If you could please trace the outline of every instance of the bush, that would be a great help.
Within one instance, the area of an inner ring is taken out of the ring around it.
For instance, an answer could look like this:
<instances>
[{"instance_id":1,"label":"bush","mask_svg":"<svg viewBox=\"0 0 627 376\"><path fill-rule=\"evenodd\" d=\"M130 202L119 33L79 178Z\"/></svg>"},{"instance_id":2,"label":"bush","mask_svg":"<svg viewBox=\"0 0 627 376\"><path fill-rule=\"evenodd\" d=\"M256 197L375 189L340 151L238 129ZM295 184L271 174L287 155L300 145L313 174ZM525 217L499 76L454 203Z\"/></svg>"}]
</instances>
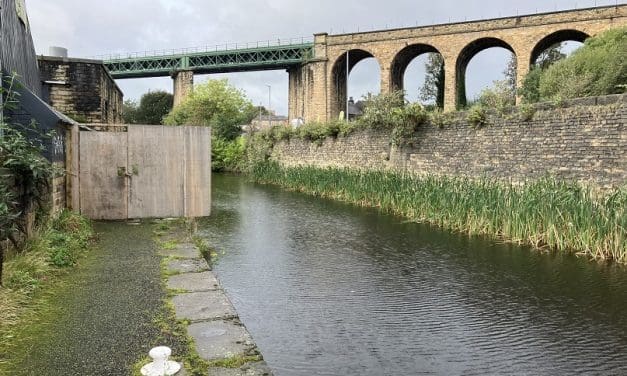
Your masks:
<instances>
[{"instance_id":1,"label":"bush","mask_svg":"<svg viewBox=\"0 0 627 376\"><path fill-rule=\"evenodd\" d=\"M178 106L164 118L164 125L186 125L211 126L213 134L218 138L228 140L235 140L241 133L241 125L249 123L258 112L242 91L229 84L227 80L210 80L205 83L196 86L191 94Z\"/></svg>"},{"instance_id":2,"label":"bush","mask_svg":"<svg viewBox=\"0 0 627 376\"><path fill-rule=\"evenodd\" d=\"M232 141L227 140L215 137L212 140L212 170L217 172L224 171L240 171L243 162L246 149L246 142L244 137L240 137Z\"/></svg>"},{"instance_id":3,"label":"bush","mask_svg":"<svg viewBox=\"0 0 627 376\"><path fill-rule=\"evenodd\" d=\"M519 94L523 97L523 101L526 103L535 103L541 100L539 88L540 84L540 80L544 71L539 67L533 67L527 75L524 80L522 86L519 90Z\"/></svg>"},{"instance_id":4,"label":"bush","mask_svg":"<svg viewBox=\"0 0 627 376\"><path fill-rule=\"evenodd\" d=\"M452 112L444 112L440 109L436 109L429 113L429 119L432 125L436 126L437 128L441 129L451 124L452 120Z\"/></svg>"},{"instance_id":5,"label":"bush","mask_svg":"<svg viewBox=\"0 0 627 376\"><path fill-rule=\"evenodd\" d=\"M474 128L478 128L482 127L487 124L487 111L484 106L480 105L481 104L476 104L471 107L467 113L467 120L470 126Z\"/></svg>"},{"instance_id":6,"label":"bush","mask_svg":"<svg viewBox=\"0 0 627 376\"><path fill-rule=\"evenodd\" d=\"M504 80L502 81L495 81L493 87L484 89L475 103L487 108L493 109L500 113L503 113L507 107L515 106L516 102L516 94L514 89L509 82Z\"/></svg>"},{"instance_id":7,"label":"bush","mask_svg":"<svg viewBox=\"0 0 627 376\"><path fill-rule=\"evenodd\" d=\"M426 123L429 117L427 112L421 104L417 103L406 103L404 99L404 93L400 91L390 93L367 97L363 116L358 121L358 125L363 128L392 130L391 142L399 147L413 143L414 134L418 127Z\"/></svg>"},{"instance_id":8,"label":"bush","mask_svg":"<svg viewBox=\"0 0 627 376\"><path fill-rule=\"evenodd\" d=\"M557 98L562 100L580 97L616 94L624 93L627 82L627 27L622 27L608 31L596 37L588 39L582 48L576 51L569 57L553 64L545 70L538 68L531 70L525 80L521 92L526 102L531 103L543 100L553 101Z\"/></svg>"}]
</instances>

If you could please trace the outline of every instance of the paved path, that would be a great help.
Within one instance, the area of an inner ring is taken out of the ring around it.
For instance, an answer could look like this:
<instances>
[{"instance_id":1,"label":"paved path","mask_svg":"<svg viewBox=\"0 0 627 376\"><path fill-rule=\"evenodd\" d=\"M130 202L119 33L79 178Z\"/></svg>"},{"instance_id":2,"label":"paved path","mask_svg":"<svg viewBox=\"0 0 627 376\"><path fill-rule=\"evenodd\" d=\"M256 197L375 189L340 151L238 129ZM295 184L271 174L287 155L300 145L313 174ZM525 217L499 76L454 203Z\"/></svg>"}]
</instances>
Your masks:
<instances>
[{"instance_id":1,"label":"paved path","mask_svg":"<svg viewBox=\"0 0 627 376\"><path fill-rule=\"evenodd\" d=\"M160 259L156 251L156 246L152 240L152 228L150 224L134 226L123 223L96 224L96 230L99 235L99 249L90 253L72 273L59 291L52 298L52 307L59 307L57 311L45 315L39 323L32 325L25 334L33 339L24 347L16 368L10 375L64 376L81 375L117 376L129 374L129 369L140 354L147 354L151 340L159 334L152 322L161 305L161 300L165 295L160 285Z\"/></svg>"},{"instance_id":2,"label":"paved path","mask_svg":"<svg viewBox=\"0 0 627 376\"><path fill-rule=\"evenodd\" d=\"M194 246L188 243L183 243L171 250L161 250L160 254L165 257L169 257L168 271L174 275L170 276L167 283L167 288L179 292L172 300L176 313L177 319L187 320L191 323L188 329L188 334L194 339L198 353L204 360L213 361L239 357L254 356L260 354L252 338L245 327L240 321L234 308L208 265ZM238 368L226 368L216 367L209 369L208 375L223 376L271 376L272 372L263 361L247 363Z\"/></svg>"}]
</instances>

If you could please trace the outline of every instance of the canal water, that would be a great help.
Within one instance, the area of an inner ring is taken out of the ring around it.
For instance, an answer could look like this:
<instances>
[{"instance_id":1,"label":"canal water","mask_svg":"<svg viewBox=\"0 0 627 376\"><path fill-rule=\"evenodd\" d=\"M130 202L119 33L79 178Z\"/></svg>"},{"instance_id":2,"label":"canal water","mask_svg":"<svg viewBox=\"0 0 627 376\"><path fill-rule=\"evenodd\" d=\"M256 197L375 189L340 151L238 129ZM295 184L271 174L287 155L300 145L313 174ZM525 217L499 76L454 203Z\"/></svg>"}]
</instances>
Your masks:
<instances>
[{"instance_id":1,"label":"canal water","mask_svg":"<svg viewBox=\"0 0 627 376\"><path fill-rule=\"evenodd\" d=\"M239 313L276 375L478 375L499 374L567 375L578 374L627 375L627 270L621 267L601 265L573 257L542 254L520 247L489 240L448 233L429 226L412 223L371 210L250 183L240 177L214 176L213 215L201 224L201 232L219 250L215 270Z\"/></svg>"}]
</instances>

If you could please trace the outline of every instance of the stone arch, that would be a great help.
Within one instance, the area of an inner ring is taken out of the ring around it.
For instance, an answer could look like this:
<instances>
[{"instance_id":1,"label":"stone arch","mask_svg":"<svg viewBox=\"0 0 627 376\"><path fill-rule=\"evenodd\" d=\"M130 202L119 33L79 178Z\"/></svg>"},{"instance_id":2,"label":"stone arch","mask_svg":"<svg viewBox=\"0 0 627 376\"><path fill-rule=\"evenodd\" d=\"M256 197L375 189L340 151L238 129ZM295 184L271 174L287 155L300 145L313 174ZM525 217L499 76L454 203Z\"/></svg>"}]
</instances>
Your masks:
<instances>
[{"instance_id":1,"label":"stone arch","mask_svg":"<svg viewBox=\"0 0 627 376\"><path fill-rule=\"evenodd\" d=\"M392 61L390 69L390 80L391 90L395 91L398 90L404 90L404 77L408 67L414 59L424 54L431 53L436 53L442 55L439 50L431 45L419 43L417 44L412 44L405 47L397 53Z\"/></svg>"},{"instance_id":2,"label":"stone arch","mask_svg":"<svg viewBox=\"0 0 627 376\"><path fill-rule=\"evenodd\" d=\"M375 58L380 67L382 66L377 58L370 52L364 49L352 49L343 53L336 59L331 72L331 96L330 100L331 104L330 109L330 119L337 119L341 111L345 108L346 104L348 80L348 76L354 67L363 60L369 58ZM347 70L347 57L348 59L348 73Z\"/></svg>"},{"instance_id":3,"label":"stone arch","mask_svg":"<svg viewBox=\"0 0 627 376\"><path fill-rule=\"evenodd\" d=\"M511 52L516 56L516 53L512 46L500 38L487 37L475 40L471 42L462 49L457 59L456 68L456 104L457 108L465 106L467 102L466 93L466 71L469 63L477 54L487 49L495 47L503 48Z\"/></svg>"},{"instance_id":4,"label":"stone arch","mask_svg":"<svg viewBox=\"0 0 627 376\"><path fill-rule=\"evenodd\" d=\"M567 29L554 32L546 36L539 41L532 50L529 62L532 67L538 58L545 50L558 43L569 41L583 42L591 36L586 33L578 30L572 29Z\"/></svg>"}]
</instances>

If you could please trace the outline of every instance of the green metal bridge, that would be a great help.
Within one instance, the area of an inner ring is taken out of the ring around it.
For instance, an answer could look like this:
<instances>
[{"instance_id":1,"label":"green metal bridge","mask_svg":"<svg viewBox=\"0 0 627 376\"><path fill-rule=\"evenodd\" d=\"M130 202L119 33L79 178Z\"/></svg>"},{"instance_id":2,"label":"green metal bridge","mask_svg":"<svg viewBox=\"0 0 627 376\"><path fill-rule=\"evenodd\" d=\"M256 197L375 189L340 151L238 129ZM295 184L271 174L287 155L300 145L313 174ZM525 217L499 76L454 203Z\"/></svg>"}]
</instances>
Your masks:
<instances>
[{"instance_id":1,"label":"green metal bridge","mask_svg":"<svg viewBox=\"0 0 627 376\"><path fill-rule=\"evenodd\" d=\"M286 69L304 62L313 57L313 40L304 38L295 39L279 40L271 42L258 42L242 44L223 45L212 48L190 48L178 50L145 52L122 55L99 56L115 79L168 76L180 71L191 71L197 74L221 73L262 70Z\"/></svg>"}]
</instances>

